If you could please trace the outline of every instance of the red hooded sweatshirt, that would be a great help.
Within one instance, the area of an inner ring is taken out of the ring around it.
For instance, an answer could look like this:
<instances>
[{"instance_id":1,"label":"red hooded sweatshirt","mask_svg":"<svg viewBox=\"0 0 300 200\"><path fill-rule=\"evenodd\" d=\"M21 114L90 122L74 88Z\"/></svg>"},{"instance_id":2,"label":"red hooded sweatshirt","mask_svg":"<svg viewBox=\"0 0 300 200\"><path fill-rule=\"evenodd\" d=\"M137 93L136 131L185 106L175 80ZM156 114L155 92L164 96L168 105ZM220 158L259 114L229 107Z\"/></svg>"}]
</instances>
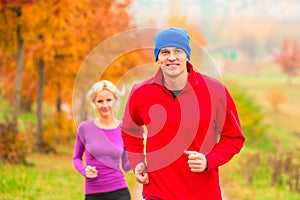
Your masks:
<instances>
[{"instance_id":1,"label":"red hooded sweatshirt","mask_svg":"<svg viewBox=\"0 0 300 200\"><path fill-rule=\"evenodd\" d=\"M234 102L227 89L221 82L200 73L194 71L193 66L188 62L187 67L189 74L188 83L175 98L162 84L163 78L160 68L154 77L134 86L128 100L121 126L124 143L132 169L140 162L145 162L147 166L150 184L143 185L143 197L147 199L180 200L222 200L219 179L218 167L228 162L235 154L239 153L244 143L245 138L242 132L240 123ZM187 162L189 157L184 153L184 149L203 153L207 159L208 167L204 172L191 172ZM144 136L147 136L144 142Z\"/></svg>"}]
</instances>

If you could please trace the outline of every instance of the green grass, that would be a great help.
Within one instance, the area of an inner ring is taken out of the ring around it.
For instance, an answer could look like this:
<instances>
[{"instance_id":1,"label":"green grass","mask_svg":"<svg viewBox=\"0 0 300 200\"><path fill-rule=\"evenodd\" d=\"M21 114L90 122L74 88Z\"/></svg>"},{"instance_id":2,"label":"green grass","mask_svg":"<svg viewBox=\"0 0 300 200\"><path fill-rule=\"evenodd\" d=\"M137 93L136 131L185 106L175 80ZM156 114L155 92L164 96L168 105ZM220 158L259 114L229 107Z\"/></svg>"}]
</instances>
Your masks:
<instances>
[{"instance_id":1,"label":"green grass","mask_svg":"<svg viewBox=\"0 0 300 200\"><path fill-rule=\"evenodd\" d=\"M295 200L300 198L300 193L298 192L289 190L289 189L285 183L281 185L273 185L270 170L272 167L269 159L270 154L267 153L265 154L260 150L255 153L261 153L260 156L261 156L260 160L255 159L254 158L252 162L248 163L246 167L241 167L242 165L245 166L244 162L248 156L252 156L248 152L254 153L253 149L249 151L246 147L242 152L231 161L225 165L220 168L221 185L225 197L229 200L271 200L278 199ZM252 182L249 182L248 176L253 175Z\"/></svg>"},{"instance_id":2,"label":"green grass","mask_svg":"<svg viewBox=\"0 0 300 200\"><path fill-rule=\"evenodd\" d=\"M300 94L300 77L293 77L292 81L289 84L286 80L286 75L279 73L264 73L266 74L255 75L251 75L237 74L228 76L224 78L226 83L230 89L236 87L243 88L264 110L265 116L264 120L270 127L266 133L266 138L274 143L277 140L285 147L292 150L294 148L299 146L300 142L300 137L295 135L300 134L299 122L300 116L300 106L299 102ZM268 94L273 90L278 90L282 91L284 99L279 105L277 110L272 107L269 99L268 98Z\"/></svg>"},{"instance_id":3,"label":"green grass","mask_svg":"<svg viewBox=\"0 0 300 200\"><path fill-rule=\"evenodd\" d=\"M43 155L34 153L29 155L28 160L29 164L28 166L20 165L15 166L7 164L0 166L0 176L2 177L0 183L0 199L5 200L12 200L25 199L31 200L42 199L46 200L63 199L82 199L83 183L83 179L76 172L72 166L71 156L66 154L58 155Z\"/></svg>"},{"instance_id":4,"label":"green grass","mask_svg":"<svg viewBox=\"0 0 300 200\"><path fill-rule=\"evenodd\" d=\"M253 160L254 167L243 165L245 169L241 169L241 163L248 159L249 153L257 153L261 155L264 160L269 160L270 156L276 154L283 154L290 153L297 154L300 148L300 129L299 125L300 113L300 106L299 102L300 94L300 77L295 77L288 81L287 77L279 72L273 72L256 75L246 74L232 74L224 78L225 82L229 88L239 87L244 89L264 110L266 116L264 120L269 126L261 139L252 144L247 144L247 140L244 148L240 154L226 165L221 168L221 179L224 195L230 200L253 200L265 200L282 199L293 200L300 199L300 193L289 189L285 183L281 185L272 185L270 173L271 163L261 163L254 159ZM268 92L273 89L278 89L283 91L284 97L284 101L280 103L279 108L276 110L272 107L267 97ZM253 173L254 178L251 184L249 184L244 174Z\"/></svg>"},{"instance_id":5,"label":"green grass","mask_svg":"<svg viewBox=\"0 0 300 200\"><path fill-rule=\"evenodd\" d=\"M21 121L31 121L35 122L36 120L36 114L31 112L23 112L22 114L21 112L19 118L23 120Z\"/></svg>"},{"instance_id":6,"label":"green grass","mask_svg":"<svg viewBox=\"0 0 300 200\"><path fill-rule=\"evenodd\" d=\"M22 165L0 164L0 199L3 200L38 200L36 199L51 200L65 199L76 200L80 200L84 199L83 188L84 179L75 169L72 164L72 154L73 148L70 144L59 149L59 154L43 154L33 153L29 155L27 160L29 164L26 166ZM126 173L126 178L129 186L132 188L134 183L133 174L129 172L130 173Z\"/></svg>"}]
</instances>

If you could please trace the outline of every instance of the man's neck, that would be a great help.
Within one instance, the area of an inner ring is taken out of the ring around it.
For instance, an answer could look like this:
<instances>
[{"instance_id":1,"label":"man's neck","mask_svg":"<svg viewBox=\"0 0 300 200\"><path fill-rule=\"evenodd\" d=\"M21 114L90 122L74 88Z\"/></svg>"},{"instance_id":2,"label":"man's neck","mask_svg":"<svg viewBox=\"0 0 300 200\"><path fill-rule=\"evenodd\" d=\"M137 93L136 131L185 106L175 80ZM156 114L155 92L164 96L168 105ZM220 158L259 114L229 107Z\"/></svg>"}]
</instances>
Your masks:
<instances>
[{"instance_id":1,"label":"man's neck","mask_svg":"<svg viewBox=\"0 0 300 200\"><path fill-rule=\"evenodd\" d=\"M181 90L186 86L188 79L188 72L186 72L178 76L174 77L166 76L164 74L163 81L163 85L169 90L176 91Z\"/></svg>"}]
</instances>

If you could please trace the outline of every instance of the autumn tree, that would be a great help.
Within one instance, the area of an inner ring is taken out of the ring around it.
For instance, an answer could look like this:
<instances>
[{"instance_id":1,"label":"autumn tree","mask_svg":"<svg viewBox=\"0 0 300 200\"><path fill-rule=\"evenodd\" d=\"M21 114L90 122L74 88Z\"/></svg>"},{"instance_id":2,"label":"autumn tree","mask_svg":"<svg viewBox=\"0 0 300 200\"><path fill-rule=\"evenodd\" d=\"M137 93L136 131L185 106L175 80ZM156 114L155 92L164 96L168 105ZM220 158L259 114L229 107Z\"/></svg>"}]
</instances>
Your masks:
<instances>
[{"instance_id":1,"label":"autumn tree","mask_svg":"<svg viewBox=\"0 0 300 200\"><path fill-rule=\"evenodd\" d=\"M27 61L26 63L28 68L26 77L31 77L28 81L28 84L33 84L32 90L26 94L36 98L37 106L36 114L37 124L35 142L35 146L38 151L43 150L46 146L43 135L43 109L44 95L47 92L47 97L45 100L52 105L61 101L62 80L66 83L70 78L61 76L67 72L73 75L71 68L67 63L64 67L61 63L65 62L71 64L69 60L74 59L75 55L78 52L72 50L72 45L76 42L68 39L68 27L71 26L75 19L74 6L72 1L48 1L42 0L33 6L27 9L26 15L24 15L25 20L29 22L27 33ZM44 89L46 85L51 86L48 92ZM38 13L40 16L36 19L34 13ZM60 105L57 106L57 111L60 112ZM32 76L37 78L32 81Z\"/></svg>"},{"instance_id":2,"label":"autumn tree","mask_svg":"<svg viewBox=\"0 0 300 200\"><path fill-rule=\"evenodd\" d=\"M15 58L16 65L15 82L14 90L13 107L14 107L13 112L13 122L17 131L17 122L19 113L20 105L20 99L22 87L22 77L24 58L23 60L24 40L22 34L22 30L24 25L22 19L22 14L23 8L29 4L35 3L35 0L21 1L23 0L1 0L0 3L1 21L0 25L1 29L1 47L7 49L7 53L11 55L11 56Z\"/></svg>"},{"instance_id":3,"label":"autumn tree","mask_svg":"<svg viewBox=\"0 0 300 200\"><path fill-rule=\"evenodd\" d=\"M76 2L69 0L52 2L46 1L40 1L36 8L29 13L41 13L39 20L32 24L32 28L36 27L40 27L39 31L36 33L37 37L33 39L31 47L39 43L43 47L35 46L39 50L34 54L36 62L38 63L39 80L38 84L38 105L37 116L38 122L42 120L41 116L42 100L43 92L42 88L47 96L47 102L56 105L57 119L57 126L60 126L59 120L61 119L61 102L68 102L70 106L73 82L80 64L94 47L103 40L111 35L129 27L129 18L125 9L129 2L124 0L121 4L111 0L101 1L80 1ZM43 136L42 123L38 123L37 131L36 146L40 148L43 143ZM85 95L77 97L85 100ZM90 78L87 75L87 80Z\"/></svg>"},{"instance_id":4,"label":"autumn tree","mask_svg":"<svg viewBox=\"0 0 300 200\"><path fill-rule=\"evenodd\" d=\"M12 121L5 121L1 126L0 134L1 138L0 143L0 154L1 160L16 163L26 163L25 157L29 149L24 138L25 132L21 130L22 134L19 134L18 125L18 119L20 107L24 61L24 29L26 25L23 20L23 12L25 7L30 6L36 2L33 0L24 1L20 0L2 0L0 3L0 47L2 55L1 58L1 63L6 68L4 71L7 76L7 80L4 81L5 87L8 85L14 86L12 90L13 102L13 117ZM12 78L11 74L14 74L14 79ZM11 84L12 81L15 84Z\"/></svg>"},{"instance_id":5,"label":"autumn tree","mask_svg":"<svg viewBox=\"0 0 300 200\"><path fill-rule=\"evenodd\" d=\"M112 35L130 28L130 19L127 13L126 9L130 2L129 0L121 1L110 0L100 1L93 0L87 1L82 0L78 1L64 0L66 1L51 1L41 0L30 6L22 6L22 16L20 22L22 29L20 32L22 37L22 59L19 60L25 65L22 69L23 80L18 81L27 87L20 90L23 99L28 99L28 102L37 102L37 124L36 145L37 149L41 148L43 142L42 104L46 102L56 107L56 113L61 113L61 103L66 102L71 106L73 83L81 63L93 48L98 44ZM4 31L1 34L1 52L5 49L13 48L18 45L8 44L10 41L16 41L9 38L17 28L13 28L18 18L13 16L12 11L3 6L5 14L1 13L0 29ZM13 66L8 69L2 71L6 73L3 79L7 84L4 89L8 96L12 96L11 88L14 87L10 80L17 76L13 73L15 66ZM7 57L13 57L13 53L9 53ZM77 97L84 99L85 94ZM15 6L20 4L10 4ZM7 19L16 19L14 21ZM85 80L89 80L88 76Z\"/></svg>"},{"instance_id":6,"label":"autumn tree","mask_svg":"<svg viewBox=\"0 0 300 200\"><path fill-rule=\"evenodd\" d=\"M282 71L290 77L297 76L299 72L300 66L300 49L299 42L288 38L284 40L280 49L278 52L275 52L274 57L275 62L279 63L282 69Z\"/></svg>"},{"instance_id":7,"label":"autumn tree","mask_svg":"<svg viewBox=\"0 0 300 200\"><path fill-rule=\"evenodd\" d=\"M88 57L89 53L94 51L97 46L108 40L115 35L133 28L130 18L126 10L130 3L130 0L122 1L109 0L103 1L92 0L87 2L87 4L79 8L81 14L78 18L79 23L74 30L77 34L76 38L78 42L77 46L82 49L85 49L82 59ZM89 61L85 62L84 65L89 65L89 70L83 73L87 74L81 77L83 84L74 86L79 88L77 91L81 91L80 94L76 92L76 99L73 99L73 109L80 109L80 115L78 121L85 120L87 116L85 112L86 106L84 106L86 101L85 96L87 91L95 80L90 77L97 76L101 79L101 74L97 74L97 69L107 67L105 61L110 59L113 56L119 53L119 44L114 42L109 42L109 48L104 52L97 56L93 62ZM111 75L109 79L114 79Z\"/></svg>"}]
</instances>

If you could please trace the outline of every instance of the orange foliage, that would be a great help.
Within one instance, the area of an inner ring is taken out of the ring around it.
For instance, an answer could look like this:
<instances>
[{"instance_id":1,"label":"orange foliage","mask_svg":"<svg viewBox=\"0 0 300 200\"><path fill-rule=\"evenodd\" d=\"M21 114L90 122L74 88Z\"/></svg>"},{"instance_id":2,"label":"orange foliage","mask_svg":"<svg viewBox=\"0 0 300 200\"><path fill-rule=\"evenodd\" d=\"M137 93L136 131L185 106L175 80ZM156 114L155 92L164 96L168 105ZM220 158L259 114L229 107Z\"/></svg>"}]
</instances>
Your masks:
<instances>
[{"instance_id":1,"label":"orange foliage","mask_svg":"<svg viewBox=\"0 0 300 200\"><path fill-rule=\"evenodd\" d=\"M22 35L24 42L24 59L23 88L21 92L22 99L25 98L33 102L36 100L37 83L38 78L37 69L37 64L39 59L44 59L45 65L44 100L54 105L59 95L63 102L67 102L71 103L72 91L77 72L81 64L88 55L97 45L115 34L128 30L132 28L131 21L126 9L130 3L130 0L123 1L107 0L103 1L93 0L87 1L83 0L75 1L69 0L57 1L39 0L34 4L26 5L22 5L22 15L20 20L22 25ZM116 80L125 73L136 66L147 63L154 63L152 50L143 50L128 53L119 57L116 61L109 65L103 77ZM0 44L0 48L8 52L7 57L12 58L16 51L15 46L14 25L16 24L14 14L7 9L5 14L0 15L0 29L8 31L7 37L1 40L6 42ZM170 17L171 25L178 26L187 29L193 39L201 45L205 45L206 41L200 31L192 25L185 25L186 18L174 15ZM6 85L5 90L8 96L12 97L13 93L15 72L15 63L10 63L11 66L6 69L1 76Z\"/></svg>"},{"instance_id":2,"label":"orange foliage","mask_svg":"<svg viewBox=\"0 0 300 200\"><path fill-rule=\"evenodd\" d=\"M74 138L75 130L74 121L70 118L68 118L66 114L61 112L56 114L55 117L45 117L45 120L43 126L44 141L43 145L46 151L55 151L55 147L59 144L68 144L72 142Z\"/></svg>"},{"instance_id":3,"label":"orange foliage","mask_svg":"<svg viewBox=\"0 0 300 200\"><path fill-rule=\"evenodd\" d=\"M36 0L0 0L0 5L1 10L7 7L11 7L9 8L21 6L27 4L31 4L36 2Z\"/></svg>"},{"instance_id":4,"label":"orange foliage","mask_svg":"<svg viewBox=\"0 0 300 200\"><path fill-rule=\"evenodd\" d=\"M298 75L298 72L300 68L300 49L299 42L291 40L292 39L285 39L283 42L280 52L275 53L274 57L275 61L279 63L281 65L283 72L291 76L295 76Z\"/></svg>"},{"instance_id":5,"label":"orange foliage","mask_svg":"<svg viewBox=\"0 0 300 200\"><path fill-rule=\"evenodd\" d=\"M25 164L26 162L26 157L29 152L30 152L31 148L32 136L32 132L33 128L31 123L27 124L25 131L20 132L20 130L17 135L16 132L15 127L13 123L9 121L5 121L7 122L0 122L0 161L2 162L17 163L21 163Z\"/></svg>"},{"instance_id":6,"label":"orange foliage","mask_svg":"<svg viewBox=\"0 0 300 200\"><path fill-rule=\"evenodd\" d=\"M131 28L130 20L125 8L130 4L129 0L118 3L114 0L107 0L103 1L93 0L87 1L83 0L75 1L69 0L57 1L39 0L35 4L27 5L22 5L22 15L20 21L22 25L22 37L24 41L24 59L23 88L20 95L35 102L37 87L37 79L38 59L44 59L45 65L44 100L54 105L57 99L60 95L63 102L71 102L73 83L80 65L92 49L98 44L112 35ZM5 13L0 13L0 30L7 30L4 38L0 31L0 49L7 51L6 57L13 58L16 51L15 46L15 14L8 9L4 9ZM11 62L12 66L7 68L1 72L1 76L7 85L4 89L8 96L12 97L13 93L15 72L15 63ZM24 2L20 0L16 2Z\"/></svg>"},{"instance_id":7,"label":"orange foliage","mask_svg":"<svg viewBox=\"0 0 300 200\"><path fill-rule=\"evenodd\" d=\"M285 99L284 92L282 89L278 88L272 88L272 89L268 91L267 96L267 98L269 102L274 110L278 110L279 109L279 105L283 103L284 103Z\"/></svg>"},{"instance_id":8,"label":"orange foliage","mask_svg":"<svg viewBox=\"0 0 300 200\"><path fill-rule=\"evenodd\" d=\"M115 84L118 80L119 81L120 76L121 77L130 70L141 65L146 64L153 63L154 61L153 50L151 49L139 49L141 50L136 50L132 52L130 52L121 56L109 65L104 72L101 78L99 79L107 79L112 80ZM134 79L139 79L138 74L133 74L135 75Z\"/></svg>"}]
</instances>

